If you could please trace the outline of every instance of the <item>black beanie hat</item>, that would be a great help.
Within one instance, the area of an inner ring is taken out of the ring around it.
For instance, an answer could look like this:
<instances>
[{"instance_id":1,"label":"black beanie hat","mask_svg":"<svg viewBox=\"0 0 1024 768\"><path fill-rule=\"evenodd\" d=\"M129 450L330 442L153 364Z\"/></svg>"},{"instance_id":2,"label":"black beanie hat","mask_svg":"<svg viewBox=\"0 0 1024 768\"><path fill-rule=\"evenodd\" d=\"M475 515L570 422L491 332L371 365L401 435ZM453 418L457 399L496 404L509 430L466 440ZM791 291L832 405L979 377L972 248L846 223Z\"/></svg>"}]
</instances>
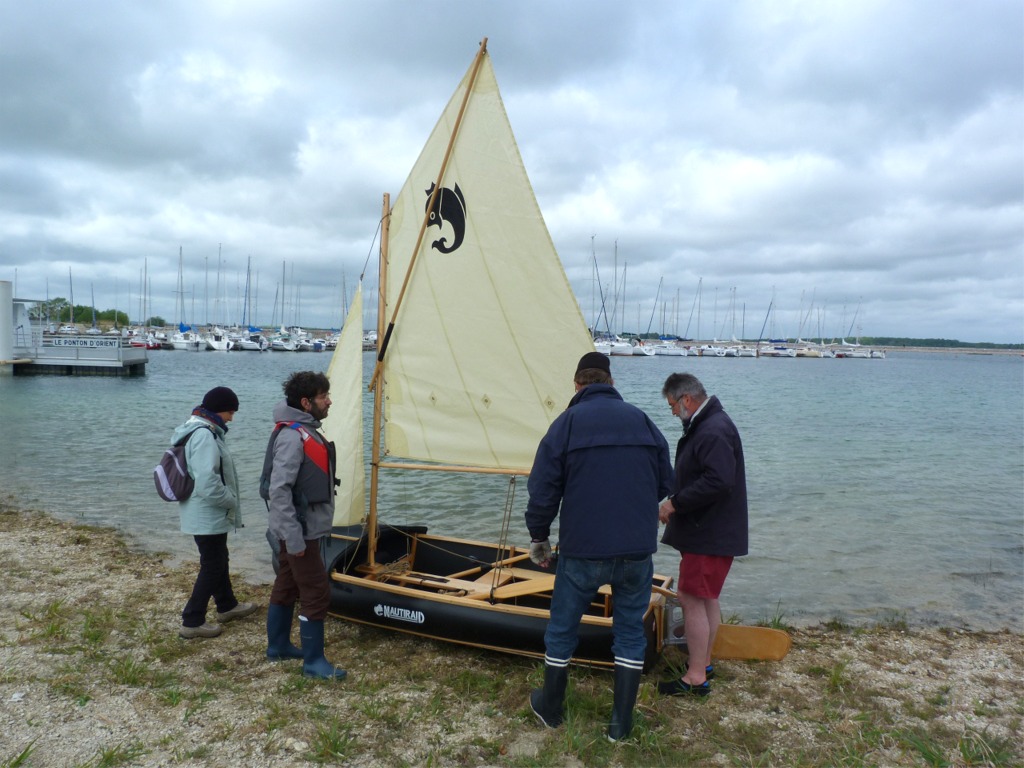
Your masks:
<instances>
[{"instance_id":1,"label":"black beanie hat","mask_svg":"<svg viewBox=\"0 0 1024 768\"><path fill-rule=\"evenodd\" d=\"M608 355L595 351L584 354L579 361L576 372L578 373L582 370L587 369L598 369L610 374L610 363Z\"/></svg>"},{"instance_id":2,"label":"black beanie hat","mask_svg":"<svg viewBox=\"0 0 1024 768\"><path fill-rule=\"evenodd\" d=\"M206 393L202 401L202 407L213 413L232 412L239 410L239 401L237 395L229 388L223 386L219 386L212 389Z\"/></svg>"}]
</instances>

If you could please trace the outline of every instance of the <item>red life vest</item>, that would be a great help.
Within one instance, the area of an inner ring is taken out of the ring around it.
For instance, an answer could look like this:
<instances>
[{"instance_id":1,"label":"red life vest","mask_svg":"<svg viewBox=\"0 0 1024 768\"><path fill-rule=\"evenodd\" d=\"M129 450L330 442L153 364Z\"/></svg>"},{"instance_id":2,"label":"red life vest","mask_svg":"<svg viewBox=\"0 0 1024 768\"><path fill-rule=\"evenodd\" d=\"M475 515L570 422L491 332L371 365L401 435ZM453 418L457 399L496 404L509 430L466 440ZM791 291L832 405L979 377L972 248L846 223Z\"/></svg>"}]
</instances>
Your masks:
<instances>
[{"instance_id":1,"label":"red life vest","mask_svg":"<svg viewBox=\"0 0 1024 768\"><path fill-rule=\"evenodd\" d=\"M287 427L295 430L301 438L305 460L301 464L294 489L306 503L323 503L332 501L335 482L334 475L333 444L327 442L318 434L299 422L292 422L277 422L268 445L267 455L265 459L264 473L267 477L269 490L269 476L273 445L279 430Z\"/></svg>"}]
</instances>

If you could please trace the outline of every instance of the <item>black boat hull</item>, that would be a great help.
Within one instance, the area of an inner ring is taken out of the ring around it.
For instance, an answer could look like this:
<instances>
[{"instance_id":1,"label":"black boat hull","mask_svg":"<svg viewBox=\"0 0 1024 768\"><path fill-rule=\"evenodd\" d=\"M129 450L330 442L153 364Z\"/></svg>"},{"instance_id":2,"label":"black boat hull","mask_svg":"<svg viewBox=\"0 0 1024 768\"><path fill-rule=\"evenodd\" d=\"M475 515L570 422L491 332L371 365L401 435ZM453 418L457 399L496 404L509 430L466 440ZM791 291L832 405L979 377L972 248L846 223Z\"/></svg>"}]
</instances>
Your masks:
<instances>
[{"instance_id":1,"label":"black boat hull","mask_svg":"<svg viewBox=\"0 0 1024 768\"><path fill-rule=\"evenodd\" d=\"M341 619L403 633L490 650L542 659L544 655L544 635L548 621L549 594L525 594L512 599L492 600L481 591L471 596L453 586L450 592L445 585L466 583L441 576L428 577L413 586L388 579L371 579L361 573L366 567L366 541L359 528L335 528L332 537L324 540L322 552L331 580L330 614ZM490 564L511 553L483 543L426 536L425 526L382 526L375 562L386 564L415 556L416 571L443 574L466 570L466 564L480 564L480 579L485 581ZM576 663L606 667L613 665L610 601L606 597L607 607L595 602L593 615L586 615L580 625L578 647L573 659ZM660 655L663 601L655 597L644 619L647 642L646 668ZM538 575L547 573L526 560L516 564L521 570L538 571ZM671 582L663 579L655 583L661 586ZM275 571L278 553L274 552Z\"/></svg>"}]
</instances>

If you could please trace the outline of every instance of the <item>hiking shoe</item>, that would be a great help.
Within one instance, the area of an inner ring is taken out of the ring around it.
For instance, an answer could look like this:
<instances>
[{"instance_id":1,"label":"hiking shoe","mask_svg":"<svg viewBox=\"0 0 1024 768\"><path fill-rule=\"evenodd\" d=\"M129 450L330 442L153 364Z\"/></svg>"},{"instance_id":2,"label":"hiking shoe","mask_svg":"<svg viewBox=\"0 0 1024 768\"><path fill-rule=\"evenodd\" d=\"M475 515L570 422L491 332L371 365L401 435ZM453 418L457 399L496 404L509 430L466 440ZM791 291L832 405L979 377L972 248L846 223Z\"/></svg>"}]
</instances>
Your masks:
<instances>
[{"instance_id":1,"label":"hiking shoe","mask_svg":"<svg viewBox=\"0 0 1024 768\"><path fill-rule=\"evenodd\" d=\"M221 613L217 612L217 618L221 623L225 623L237 618L245 617L255 612L258 607L255 603L239 603L229 611Z\"/></svg>"},{"instance_id":2,"label":"hiking shoe","mask_svg":"<svg viewBox=\"0 0 1024 768\"><path fill-rule=\"evenodd\" d=\"M179 631L179 636L184 639L205 638L210 638L218 636L222 633L222 626L215 624L205 623L197 627L186 627L183 624Z\"/></svg>"}]
</instances>

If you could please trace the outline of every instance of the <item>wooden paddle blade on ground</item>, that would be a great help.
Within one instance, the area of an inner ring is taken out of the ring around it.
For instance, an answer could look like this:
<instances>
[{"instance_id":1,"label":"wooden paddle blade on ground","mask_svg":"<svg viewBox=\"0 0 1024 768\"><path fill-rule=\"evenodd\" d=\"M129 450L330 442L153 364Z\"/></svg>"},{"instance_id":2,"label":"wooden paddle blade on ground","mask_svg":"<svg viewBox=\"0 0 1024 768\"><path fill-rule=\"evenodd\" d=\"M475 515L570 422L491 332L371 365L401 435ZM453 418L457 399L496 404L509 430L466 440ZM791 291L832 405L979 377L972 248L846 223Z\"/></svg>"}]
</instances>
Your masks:
<instances>
[{"instance_id":1,"label":"wooden paddle blade on ground","mask_svg":"<svg viewBox=\"0 0 1024 768\"><path fill-rule=\"evenodd\" d=\"M729 624L723 624L719 626L712 652L712 659L737 660L782 660L790 650L792 643L790 636L785 631L764 627Z\"/></svg>"}]
</instances>

